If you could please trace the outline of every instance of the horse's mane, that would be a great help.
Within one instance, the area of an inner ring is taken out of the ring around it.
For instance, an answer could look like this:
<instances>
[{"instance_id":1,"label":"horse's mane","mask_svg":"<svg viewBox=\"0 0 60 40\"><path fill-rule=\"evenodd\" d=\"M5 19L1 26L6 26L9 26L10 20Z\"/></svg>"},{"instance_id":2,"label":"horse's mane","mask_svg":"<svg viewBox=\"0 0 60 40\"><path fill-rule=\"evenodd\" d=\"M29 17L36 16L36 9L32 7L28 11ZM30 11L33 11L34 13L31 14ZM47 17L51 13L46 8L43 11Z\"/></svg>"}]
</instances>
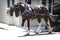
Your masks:
<instances>
[{"instance_id":1,"label":"horse's mane","mask_svg":"<svg viewBox=\"0 0 60 40\"><path fill-rule=\"evenodd\" d=\"M23 4L30 5L31 7L31 5L24 2L19 2L16 4Z\"/></svg>"},{"instance_id":2,"label":"horse's mane","mask_svg":"<svg viewBox=\"0 0 60 40\"><path fill-rule=\"evenodd\" d=\"M34 7L33 6L24 2L19 2L19 3L28 5L32 7L33 9ZM39 6L47 8L47 10L48 10L47 6L40 4L41 5L36 5L34 6Z\"/></svg>"}]
</instances>

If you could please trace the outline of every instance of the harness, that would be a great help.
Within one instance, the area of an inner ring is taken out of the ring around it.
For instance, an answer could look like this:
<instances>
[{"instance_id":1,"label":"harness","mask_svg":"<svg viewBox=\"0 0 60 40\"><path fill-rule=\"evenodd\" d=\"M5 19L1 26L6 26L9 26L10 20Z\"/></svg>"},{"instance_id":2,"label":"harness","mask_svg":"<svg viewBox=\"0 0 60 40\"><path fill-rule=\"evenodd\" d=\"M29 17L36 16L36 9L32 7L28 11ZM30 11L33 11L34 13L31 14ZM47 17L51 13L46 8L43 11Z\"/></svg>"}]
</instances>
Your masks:
<instances>
[{"instance_id":1,"label":"harness","mask_svg":"<svg viewBox=\"0 0 60 40\"><path fill-rule=\"evenodd\" d=\"M29 4L24 4L24 13L23 11L22 15L28 14L28 12L30 12L32 10Z\"/></svg>"}]
</instances>

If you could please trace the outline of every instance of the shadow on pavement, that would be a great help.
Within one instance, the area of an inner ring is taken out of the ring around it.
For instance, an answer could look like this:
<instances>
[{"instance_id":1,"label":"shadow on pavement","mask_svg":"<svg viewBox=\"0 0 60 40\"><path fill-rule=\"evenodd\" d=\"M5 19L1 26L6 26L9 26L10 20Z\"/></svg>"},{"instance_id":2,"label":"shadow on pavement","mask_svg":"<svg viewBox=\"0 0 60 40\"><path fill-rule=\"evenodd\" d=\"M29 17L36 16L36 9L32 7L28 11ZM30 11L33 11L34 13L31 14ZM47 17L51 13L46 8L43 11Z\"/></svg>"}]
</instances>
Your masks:
<instances>
[{"instance_id":1,"label":"shadow on pavement","mask_svg":"<svg viewBox=\"0 0 60 40\"><path fill-rule=\"evenodd\" d=\"M0 29L5 30L9 30L1 27L0 27Z\"/></svg>"},{"instance_id":2,"label":"shadow on pavement","mask_svg":"<svg viewBox=\"0 0 60 40\"><path fill-rule=\"evenodd\" d=\"M30 35L32 34L26 35L26 34L22 36L18 36L18 37L22 37L31 36L36 36L47 35L52 35L56 33L50 33L52 34L46 33L41 33L39 34L34 34Z\"/></svg>"}]
</instances>

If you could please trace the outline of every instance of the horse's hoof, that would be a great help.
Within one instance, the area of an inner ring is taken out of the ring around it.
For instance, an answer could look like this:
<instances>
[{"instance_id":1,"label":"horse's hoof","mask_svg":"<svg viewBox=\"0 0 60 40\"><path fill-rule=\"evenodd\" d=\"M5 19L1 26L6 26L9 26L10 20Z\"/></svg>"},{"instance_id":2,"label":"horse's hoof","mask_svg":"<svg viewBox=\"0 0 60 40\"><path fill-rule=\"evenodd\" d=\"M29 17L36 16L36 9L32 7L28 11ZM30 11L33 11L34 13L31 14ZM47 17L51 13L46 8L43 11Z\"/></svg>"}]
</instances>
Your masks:
<instances>
[{"instance_id":1,"label":"horse's hoof","mask_svg":"<svg viewBox=\"0 0 60 40\"><path fill-rule=\"evenodd\" d=\"M41 30L40 30L35 33L37 34L41 33Z\"/></svg>"},{"instance_id":2,"label":"horse's hoof","mask_svg":"<svg viewBox=\"0 0 60 40\"><path fill-rule=\"evenodd\" d=\"M47 33L50 34L52 34L52 32Z\"/></svg>"},{"instance_id":3,"label":"horse's hoof","mask_svg":"<svg viewBox=\"0 0 60 40\"><path fill-rule=\"evenodd\" d=\"M34 33L39 34L38 32L34 31L33 30Z\"/></svg>"},{"instance_id":4,"label":"horse's hoof","mask_svg":"<svg viewBox=\"0 0 60 40\"><path fill-rule=\"evenodd\" d=\"M25 30L28 30L28 28L24 27Z\"/></svg>"},{"instance_id":5,"label":"horse's hoof","mask_svg":"<svg viewBox=\"0 0 60 40\"><path fill-rule=\"evenodd\" d=\"M28 32L28 30L24 31L22 32Z\"/></svg>"},{"instance_id":6,"label":"horse's hoof","mask_svg":"<svg viewBox=\"0 0 60 40\"><path fill-rule=\"evenodd\" d=\"M23 36L28 36L30 34L28 33Z\"/></svg>"},{"instance_id":7,"label":"horse's hoof","mask_svg":"<svg viewBox=\"0 0 60 40\"><path fill-rule=\"evenodd\" d=\"M39 34L37 31L36 34Z\"/></svg>"},{"instance_id":8,"label":"horse's hoof","mask_svg":"<svg viewBox=\"0 0 60 40\"><path fill-rule=\"evenodd\" d=\"M34 31L34 33L39 34L38 32Z\"/></svg>"}]
</instances>

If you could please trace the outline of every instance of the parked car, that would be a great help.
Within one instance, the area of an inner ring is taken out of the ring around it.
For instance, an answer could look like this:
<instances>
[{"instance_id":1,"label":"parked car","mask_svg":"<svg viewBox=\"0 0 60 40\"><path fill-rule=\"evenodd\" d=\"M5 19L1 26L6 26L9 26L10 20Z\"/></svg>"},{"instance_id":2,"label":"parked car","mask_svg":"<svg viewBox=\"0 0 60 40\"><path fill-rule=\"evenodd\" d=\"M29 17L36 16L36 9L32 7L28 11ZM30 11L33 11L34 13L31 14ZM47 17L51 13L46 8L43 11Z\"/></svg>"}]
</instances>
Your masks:
<instances>
[{"instance_id":1,"label":"parked car","mask_svg":"<svg viewBox=\"0 0 60 40\"><path fill-rule=\"evenodd\" d=\"M56 15L60 15L60 3L54 3L53 6L53 14Z\"/></svg>"},{"instance_id":2,"label":"parked car","mask_svg":"<svg viewBox=\"0 0 60 40\"><path fill-rule=\"evenodd\" d=\"M52 21L53 30L56 31L54 32L60 31L60 3L54 3L53 6L53 15L59 15L57 16L56 17L56 21L54 22Z\"/></svg>"}]
</instances>

